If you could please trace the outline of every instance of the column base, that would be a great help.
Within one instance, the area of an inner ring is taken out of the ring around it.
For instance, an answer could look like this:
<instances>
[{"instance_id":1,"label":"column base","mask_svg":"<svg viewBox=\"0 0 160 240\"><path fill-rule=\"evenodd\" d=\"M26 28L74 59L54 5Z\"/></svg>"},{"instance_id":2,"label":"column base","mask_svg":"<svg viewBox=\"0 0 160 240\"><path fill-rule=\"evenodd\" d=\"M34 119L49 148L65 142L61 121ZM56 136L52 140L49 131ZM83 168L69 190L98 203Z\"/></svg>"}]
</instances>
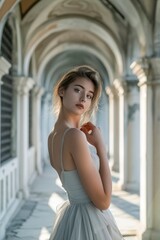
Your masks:
<instances>
[{"instance_id":1,"label":"column base","mask_svg":"<svg viewBox=\"0 0 160 240\"><path fill-rule=\"evenodd\" d=\"M114 182L112 180L113 184L112 182L112 187L114 191L121 191L125 189L124 187L124 183L123 185L120 181Z\"/></svg>"},{"instance_id":2,"label":"column base","mask_svg":"<svg viewBox=\"0 0 160 240\"><path fill-rule=\"evenodd\" d=\"M140 188L138 184L139 183L126 183L125 186L125 190L136 192L138 195L140 192Z\"/></svg>"},{"instance_id":3,"label":"column base","mask_svg":"<svg viewBox=\"0 0 160 240\"><path fill-rule=\"evenodd\" d=\"M24 187L26 188L22 190L19 190L18 194L17 192L17 197L20 199L27 199L29 196L29 191L28 187Z\"/></svg>"},{"instance_id":4,"label":"column base","mask_svg":"<svg viewBox=\"0 0 160 240\"><path fill-rule=\"evenodd\" d=\"M159 231L155 230L147 230L141 234L140 239L141 240L160 240L160 229Z\"/></svg>"},{"instance_id":5,"label":"column base","mask_svg":"<svg viewBox=\"0 0 160 240\"><path fill-rule=\"evenodd\" d=\"M111 167L112 171L119 172L119 164L113 163Z\"/></svg>"},{"instance_id":6,"label":"column base","mask_svg":"<svg viewBox=\"0 0 160 240\"><path fill-rule=\"evenodd\" d=\"M119 163L115 162L112 158L111 160L110 158L109 163L111 170L117 173L119 173Z\"/></svg>"},{"instance_id":7,"label":"column base","mask_svg":"<svg viewBox=\"0 0 160 240\"><path fill-rule=\"evenodd\" d=\"M138 184L132 183L123 183L123 182L119 180L117 183L117 189L122 190L131 191L136 193L139 194L140 192Z\"/></svg>"}]
</instances>

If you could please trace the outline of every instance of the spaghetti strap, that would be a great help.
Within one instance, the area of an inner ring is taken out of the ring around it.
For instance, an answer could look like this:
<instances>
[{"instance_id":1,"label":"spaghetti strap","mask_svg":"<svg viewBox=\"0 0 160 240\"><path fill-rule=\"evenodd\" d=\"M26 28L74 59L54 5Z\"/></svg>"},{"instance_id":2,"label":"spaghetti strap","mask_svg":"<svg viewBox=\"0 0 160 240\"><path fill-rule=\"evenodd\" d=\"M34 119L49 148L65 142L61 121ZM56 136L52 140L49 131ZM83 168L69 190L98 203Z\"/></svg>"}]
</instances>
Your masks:
<instances>
[{"instance_id":1,"label":"spaghetti strap","mask_svg":"<svg viewBox=\"0 0 160 240\"><path fill-rule=\"evenodd\" d=\"M62 138L61 146L60 151L60 158L61 170L64 171L63 162L63 148L64 142L64 138L66 134L70 128L67 128L64 132Z\"/></svg>"}]
</instances>

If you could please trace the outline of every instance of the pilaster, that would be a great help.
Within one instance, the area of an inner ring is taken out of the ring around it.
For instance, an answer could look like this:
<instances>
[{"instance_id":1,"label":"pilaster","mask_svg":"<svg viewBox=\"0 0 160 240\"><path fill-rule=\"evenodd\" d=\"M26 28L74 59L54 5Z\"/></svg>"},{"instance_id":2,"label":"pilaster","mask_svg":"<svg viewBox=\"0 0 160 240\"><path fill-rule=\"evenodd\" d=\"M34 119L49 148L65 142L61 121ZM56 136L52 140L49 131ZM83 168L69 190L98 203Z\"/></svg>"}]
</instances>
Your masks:
<instances>
[{"instance_id":1,"label":"pilaster","mask_svg":"<svg viewBox=\"0 0 160 240\"><path fill-rule=\"evenodd\" d=\"M126 189L132 190L137 192L138 193L140 189L140 110L139 112L140 106L140 97L138 84L138 80L134 79L129 79L126 81L127 85L127 92L126 96L127 108L127 127L126 125L127 131L127 147L126 145L127 153L127 160L128 164L127 175Z\"/></svg>"},{"instance_id":2,"label":"pilaster","mask_svg":"<svg viewBox=\"0 0 160 240\"><path fill-rule=\"evenodd\" d=\"M29 125L28 127L29 121L29 111L28 107L29 102L29 98L28 94L30 89L32 88L34 84L34 79L30 78L18 76L14 78L14 90L16 91L17 101L17 151L19 162L19 181L20 187L19 185L20 191L20 195L22 195L22 197L27 198L29 194L28 183L29 178L28 173L28 156L29 138L28 134L29 130Z\"/></svg>"},{"instance_id":3,"label":"pilaster","mask_svg":"<svg viewBox=\"0 0 160 240\"><path fill-rule=\"evenodd\" d=\"M95 121L96 125L100 127L102 130L103 128L102 135L106 148L107 152L108 152L109 140L109 112L108 114L109 110L109 100L107 94L106 96L106 92L102 91L101 99L99 105L101 106L98 109L97 113L95 115Z\"/></svg>"},{"instance_id":4,"label":"pilaster","mask_svg":"<svg viewBox=\"0 0 160 240\"><path fill-rule=\"evenodd\" d=\"M160 160L159 162L160 150L159 146L160 138L160 123L159 119L160 113L159 105L160 99L160 58L154 58L152 59L142 59L135 61L137 62L132 63L131 68L137 76L139 80L140 94L140 155L140 163L141 167L140 178L140 217L143 228L141 234L141 239L146 240L158 240L160 237L160 214L159 216L160 208L160 183L160 173L159 175L160 167Z\"/></svg>"},{"instance_id":5,"label":"pilaster","mask_svg":"<svg viewBox=\"0 0 160 240\"><path fill-rule=\"evenodd\" d=\"M47 92L45 92L44 96L43 94L42 103L42 114L41 112L42 118L42 140L43 148L41 152L42 156L42 160L47 163L48 163L49 156L48 153L48 136L50 131L49 126L49 119L52 118L53 118L53 113L50 108L51 104L50 102L51 100L51 93ZM49 115L52 114L51 116Z\"/></svg>"},{"instance_id":6,"label":"pilaster","mask_svg":"<svg viewBox=\"0 0 160 240\"><path fill-rule=\"evenodd\" d=\"M113 171L119 172L119 113L118 98L116 90L114 86L113 85L106 88L106 93L108 94L109 98L109 159L111 163L111 167Z\"/></svg>"},{"instance_id":7,"label":"pilaster","mask_svg":"<svg viewBox=\"0 0 160 240\"><path fill-rule=\"evenodd\" d=\"M115 79L113 83L118 94L119 106L119 165L119 184L120 188L125 188L127 183L127 171L128 167L127 156L127 136L126 132L127 120L127 113L126 94L126 85L125 81L119 80L120 79Z\"/></svg>"},{"instance_id":8,"label":"pilaster","mask_svg":"<svg viewBox=\"0 0 160 240\"><path fill-rule=\"evenodd\" d=\"M41 111L41 98L44 92L44 89L40 86L36 85L33 89L33 116L34 114L33 123L33 130L34 128L33 137L33 143L35 147L36 157L36 167L39 175L40 174L41 174L43 169L41 155L42 144L41 131L42 131L41 124L41 118L42 120Z\"/></svg>"},{"instance_id":9,"label":"pilaster","mask_svg":"<svg viewBox=\"0 0 160 240\"><path fill-rule=\"evenodd\" d=\"M152 87L153 99L152 103L153 127L153 165L152 163L153 169L153 219L153 228L156 231L152 231L152 238L156 240L160 238L160 213L159 215L160 209L160 181L160 160L159 162L160 154L160 145L159 147L160 139L160 106L159 108L160 100L160 58L154 58L150 60L150 62L152 71Z\"/></svg>"}]
</instances>

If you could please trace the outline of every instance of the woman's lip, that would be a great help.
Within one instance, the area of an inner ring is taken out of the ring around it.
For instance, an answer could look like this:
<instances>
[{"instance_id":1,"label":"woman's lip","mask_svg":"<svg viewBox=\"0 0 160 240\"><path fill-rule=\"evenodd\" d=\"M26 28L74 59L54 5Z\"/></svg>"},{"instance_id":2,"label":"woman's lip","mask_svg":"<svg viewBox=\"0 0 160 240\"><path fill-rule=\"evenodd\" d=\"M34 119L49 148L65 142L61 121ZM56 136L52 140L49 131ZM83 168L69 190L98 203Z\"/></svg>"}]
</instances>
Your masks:
<instances>
[{"instance_id":1,"label":"woman's lip","mask_svg":"<svg viewBox=\"0 0 160 240\"><path fill-rule=\"evenodd\" d=\"M84 106L81 104L76 104L76 106L82 109L84 109Z\"/></svg>"}]
</instances>

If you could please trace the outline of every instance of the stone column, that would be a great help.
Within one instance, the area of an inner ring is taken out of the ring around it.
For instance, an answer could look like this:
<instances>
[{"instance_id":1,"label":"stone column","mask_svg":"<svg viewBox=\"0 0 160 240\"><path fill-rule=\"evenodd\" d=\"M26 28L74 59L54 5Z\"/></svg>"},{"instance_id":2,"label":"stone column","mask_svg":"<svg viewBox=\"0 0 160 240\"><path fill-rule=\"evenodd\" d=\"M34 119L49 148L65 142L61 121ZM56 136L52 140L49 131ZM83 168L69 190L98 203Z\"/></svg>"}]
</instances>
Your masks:
<instances>
[{"instance_id":1,"label":"stone column","mask_svg":"<svg viewBox=\"0 0 160 240\"><path fill-rule=\"evenodd\" d=\"M139 192L140 186L140 127L139 104L140 106L139 96L139 92L138 81L136 80L128 80L127 83L127 94L126 98L127 102L127 110L128 114L127 119L127 147L126 145L127 151L127 160L128 164L127 175L127 179L126 188L130 190L135 190L133 191Z\"/></svg>"},{"instance_id":2,"label":"stone column","mask_svg":"<svg viewBox=\"0 0 160 240\"><path fill-rule=\"evenodd\" d=\"M47 92L46 92L42 99L42 140L43 148L41 154L42 154L42 158L44 162L48 163L48 136L50 131L49 130L49 124L48 119L53 116L50 116L51 110L49 106L51 97L51 94ZM53 115L53 113L51 114Z\"/></svg>"},{"instance_id":3,"label":"stone column","mask_svg":"<svg viewBox=\"0 0 160 240\"><path fill-rule=\"evenodd\" d=\"M124 81L121 81L117 79L115 80L114 81L114 85L118 93L119 97L119 165L119 184L120 188L124 188L125 189L127 181L127 170L128 166L127 157L127 136L126 132L127 122L127 113L126 94L126 86Z\"/></svg>"},{"instance_id":4,"label":"stone column","mask_svg":"<svg viewBox=\"0 0 160 240\"><path fill-rule=\"evenodd\" d=\"M160 153L160 149L159 145L160 141L160 110L159 106L160 98L160 58L148 60L149 59L141 59L136 61L132 63L131 68L137 76L139 80L140 94L140 163L141 167L140 178L140 217L142 225L141 234L141 239L146 240L159 240L160 238L160 185L160 163L159 159Z\"/></svg>"},{"instance_id":5,"label":"stone column","mask_svg":"<svg viewBox=\"0 0 160 240\"><path fill-rule=\"evenodd\" d=\"M108 110L109 112L108 96L107 97L106 92L102 92L101 100L99 104L99 108L97 113L96 116L96 125L100 127L102 132L102 134L105 144L107 150L108 152L109 140L109 126L108 128L109 122L109 117Z\"/></svg>"},{"instance_id":6,"label":"stone column","mask_svg":"<svg viewBox=\"0 0 160 240\"><path fill-rule=\"evenodd\" d=\"M34 80L32 78L22 77L14 77L14 89L16 90L17 94L17 145L17 153L19 161L19 183L20 193L21 197L27 198L29 194L28 185L28 156L29 138L28 134L29 130L28 128L29 122L29 94L28 94L30 89L32 88L34 84Z\"/></svg>"},{"instance_id":7,"label":"stone column","mask_svg":"<svg viewBox=\"0 0 160 240\"><path fill-rule=\"evenodd\" d=\"M41 123L41 117L42 119L41 112L41 96L43 95L44 89L41 87L36 85L33 90L33 112L32 116L34 116L33 119L33 130L34 128L33 135L33 145L35 146L36 162L36 167L39 175L40 173L41 175L43 168L43 166L41 156L41 148L43 148L42 144L41 133L42 128Z\"/></svg>"},{"instance_id":8,"label":"stone column","mask_svg":"<svg viewBox=\"0 0 160 240\"><path fill-rule=\"evenodd\" d=\"M160 237L160 186L160 58L151 59L152 73L152 81L155 81L152 83L153 93L153 107L152 111L153 115L153 202L154 206L153 211L153 215L152 238L158 240Z\"/></svg>"},{"instance_id":9,"label":"stone column","mask_svg":"<svg viewBox=\"0 0 160 240\"><path fill-rule=\"evenodd\" d=\"M119 170L119 117L118 110L119 112L118 103L117 94L115 89L114 86L111 86L106 88L106 93L108 94L109 98L109 159L111 163L111 166L112 170L118 172Z\"/></svg>"}]
</instances>

